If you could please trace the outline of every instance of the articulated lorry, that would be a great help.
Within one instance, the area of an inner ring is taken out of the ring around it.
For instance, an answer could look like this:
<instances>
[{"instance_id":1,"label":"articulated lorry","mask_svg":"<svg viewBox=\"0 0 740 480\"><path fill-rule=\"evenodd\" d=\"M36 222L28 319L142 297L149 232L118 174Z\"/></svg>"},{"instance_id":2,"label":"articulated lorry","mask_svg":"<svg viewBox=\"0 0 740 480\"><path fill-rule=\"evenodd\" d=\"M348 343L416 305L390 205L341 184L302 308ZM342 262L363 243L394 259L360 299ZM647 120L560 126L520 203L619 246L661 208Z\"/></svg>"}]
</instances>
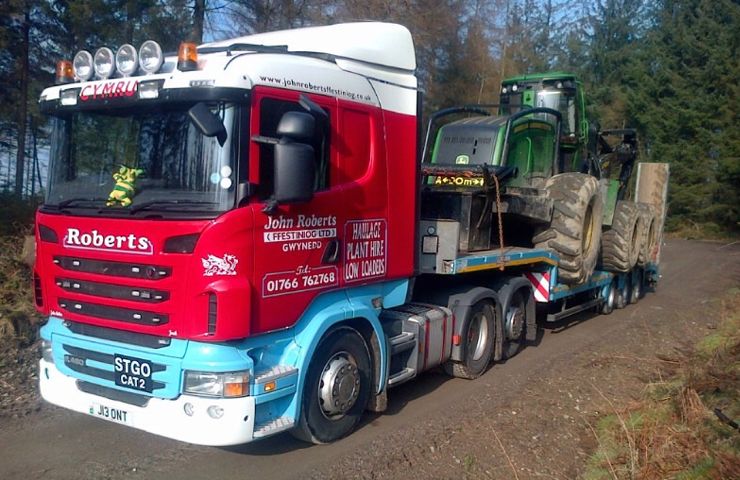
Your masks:
<instances>
[{"instance_id":1,"label":"articulated lorry","mask_svg":"<svg viewBox=\"0 0 740 480\"><path fill-rule=\"evenodd\" d=\"M40 106L53 122L48 188L36 219L35 303L48 320L41 330L40 391L53 404L174 439L205 445L239 445L285 431L312 443L331 442L352 432L365 410L384 411L390 389L436 367L465 379L481 376L492 362L510 357L536 336L538 311L549 321L591 308L605 313L640 299L646 286L656 283L667 169L660 164L639 164L635 199L651 214L654 238L646 250L645 228L631 230L635 247L644 250L642 258L611 269L608 258L598 259L602 226L615 222L602 212L611 180L581 166L587 156L594 165L619 155L620 146L576 154L579 142L564 125L574 117L554 103L532 103L539 89L551 94L549 79L519 79L502 87L534 91L491 114L474 114L430 129L422 143L421 105L412 35L402 26L380 23L354 23L262 34L199 46L184 42L176 55L164 55L157 42L80 53L57 67L57 84L42 91ZM590 184L586 201L562 186ZM578 205L582 212L556 223ZM553 178L572 177L554 189ZM562 92L575 91L569 79Z\"/></svg>"}]
</instances>

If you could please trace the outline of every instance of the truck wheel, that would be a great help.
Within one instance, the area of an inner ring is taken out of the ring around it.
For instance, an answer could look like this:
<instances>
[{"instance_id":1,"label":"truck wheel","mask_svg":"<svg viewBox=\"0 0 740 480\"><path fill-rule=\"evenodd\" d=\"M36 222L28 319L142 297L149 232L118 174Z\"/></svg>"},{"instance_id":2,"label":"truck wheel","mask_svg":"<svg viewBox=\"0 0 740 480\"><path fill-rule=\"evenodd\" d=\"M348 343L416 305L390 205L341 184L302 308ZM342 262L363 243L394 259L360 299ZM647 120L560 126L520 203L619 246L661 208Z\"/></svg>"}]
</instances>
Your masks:
<instances>
[{"instance_id":1,"label":"truck wheel","mask_svg":"<svg viewBox=\"0 0 740 480\"><path fill-rule=\"evenodd\" d=\"M349 434L358 423L368 402L371 385L371 362L367 346L363 338L356 330L345 327L335 331L321 341L316 350L316 356L311 362L308 370L302 398L302 406L299 424L292 432L295 437L301 440L318 444L332 442Z\"/></svg>"},{"instance_id":2,"label":"truck wheel","mask_svg":"<svg viewBox=\"0 0 740 480\"><path fill-rule=\"evenodd\" d=\"M606 315L611 314L616 306L618 294L616 281L614 279L610 284L608 288L608 292L604 301L600 307L600 313Z\"/></svg>"},{"instance_id":3,"label":"truck wheel","mask_svg":"<svg viewBox=\"0 0 740 480\"><path fill-rule=\"evenodd\" d=\"M504 343L503 354L505 358L511 358L521 350L525 343L525 337L527 320L526 305L526 298L521 289L513 294L503 315Z\"/></svg>"},{"instance_id":4,"label":"truck wheel","mask_svg":"<svg viewBox=\"0 0 740 480\"><path fill-rule=\"evenodd\" d=\"M601 264L605 270L615 272L627 272L635 266L641 248L642 238L642 224L637 204L629 201L619 201L616 206L611 229L604 232L601 243L602 247Z\"/></svg>"},{"instance_id":5,"label":"truck wheel","mask_svg":"<svg viewBox=\"0 0 740 480\"><path fill-rule=\"evenodd\" d=\"M650 204L642 203L638 203L637 205L639 213L641 217L643 234L641 247L639 251L637 263L638 266L645 267L650 260L657 240L657 226L656 215L654 209Z\"/></svg>"},{"instance_id":6,"label":"truck wheel","mask_svg":"<svg viewBox=\"0 0 740 480\"><path fill-rule=\"evenodd\" d=\"M493 305L487 301L480 301L473 306L469 312L467 324L463 336L463 362L450 361L444 364L444 369L449 375L460 378L473 379L479 377L487 368L491 360L494 348L495 326L495 311Z\"/></svg>"},{"instance_id":7,"label":"truck wheel","mask_svg":"<svg viewBox=\"0 0 740 480\"><path fill-rule=\"evenodd\" d=\"M549 196L553 201L553 216L549 228L535 235L532 240L536 248L547 248L552 250L559 256L558 271L558 280L564 283L573 284L582 283L592 274L597 261L601 235L601 224L603 204L596 178L587 174L569 172L549 178L545 187Z\"/></svg>"}]
</instances>

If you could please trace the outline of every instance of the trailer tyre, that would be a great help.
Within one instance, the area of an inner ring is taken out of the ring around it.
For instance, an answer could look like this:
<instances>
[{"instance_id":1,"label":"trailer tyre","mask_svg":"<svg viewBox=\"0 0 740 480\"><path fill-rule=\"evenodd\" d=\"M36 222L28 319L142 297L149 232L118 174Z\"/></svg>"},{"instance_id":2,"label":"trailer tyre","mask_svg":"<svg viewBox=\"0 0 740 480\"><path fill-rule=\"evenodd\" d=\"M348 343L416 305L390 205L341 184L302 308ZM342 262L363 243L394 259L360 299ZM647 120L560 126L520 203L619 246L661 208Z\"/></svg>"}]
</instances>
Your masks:
<instances>
[{"instance_id":1,"label":"trailer tyre","mask_svg":"<svg viewBox=\"0 0 740 480\"><path fill-rule=\"evenodd\" d=\"M488 301L480 301L470 308L468 319L463 335L463 362L449 361L444 364L444 369L449 375L460 378L473 379L484 373L490 363L494 351L495 325L495 311L493 305Z\"/></svg>"},{"instance_id":2,"label":"trailer tyre","mask_svg":"<svg viewBox=\"0 0 740 480\"><path fill-rule=\"evenodd\" d=\"M600 308L600 313L604 315L608 315L612 313L617 303L619 294L617 290L617 286L616 281L612 281L609 285L605 300L604 301L599 308Z\"/></svg>"},{"instance_id":3,"label":"trailer tyre","mask_svg":"<svg viewBox=\"0 0 740 480\"><path fill-rule=\"evenodd\" d=\"M605 270L613 272L628 272L636 265L643 241L643 224L637 204L629 201L619 201L616 205L611 228L603 233L601 244L602 248L601 263Z\"/></svg>"},{"instance_id":4,"label":"trailer tyre","mask_svg":"<svg viewBox=\"0 0 740 480\"><path fill-rule=\"evenodd\" d=\"M371 361L366 343L361 335L352 328L344 327L333 332L323 339L316 350L316 356L310 363L303 392L300 420L297 426L291 433L300 440L318 444L332 442L349 434L357 425L368 402L371 386Z\"/></svg>"},{"instance_id":5,"label":"trailer tyre","mask_svg":"<svg viewBox=\"0 0 740 480\"><path fill-rule=\"evenodd\" d=\"M577 284L584 282L593 272L597 261L601 235L601 223L603 204L596 178L587 174L568 172L548 178L545 188L549 196L553 201L553 218L548 228L536 234L532 240L536 248L547 248L552 250L559 256L558 271L558 280L564 283Z\"/></svg>"},{"instance_id":6,"label":"trailer tyre","mask_svg":"<svg viewBox=\"0 0 740 480\"><path fill-rule=\"evenodd\" d=\"M503 315L504 345L503 352L504 358L510 358L517 354L523 347L525 343L527 320L527 309L525 292L520 289L514 293L508 303L506 310Z\"/></svg>"},{"instance_id":7,"label":"trailer tyre","mask_svg":"<svg viewBox=\"0 0 740 480\"><path fill-rule=\"evenodd\" d=\"M617 309L621 309L626 307L630 303L630 299L632 288L631 275L625 275L623 284L619 290L617 297L616 305L615 305Z\"/></svg>"},{"instance_id":8,"label":"trailer tyre","mask_svg":"<svg viewBox=\"0 0 740 480\"><path fill-rule=\"evenodd\" d=\"M632 286L630 296L630 303L634 304L638 302L644 295L644 273L641 268L637 268L632 276Z\"/></svg>"}]
</instances>

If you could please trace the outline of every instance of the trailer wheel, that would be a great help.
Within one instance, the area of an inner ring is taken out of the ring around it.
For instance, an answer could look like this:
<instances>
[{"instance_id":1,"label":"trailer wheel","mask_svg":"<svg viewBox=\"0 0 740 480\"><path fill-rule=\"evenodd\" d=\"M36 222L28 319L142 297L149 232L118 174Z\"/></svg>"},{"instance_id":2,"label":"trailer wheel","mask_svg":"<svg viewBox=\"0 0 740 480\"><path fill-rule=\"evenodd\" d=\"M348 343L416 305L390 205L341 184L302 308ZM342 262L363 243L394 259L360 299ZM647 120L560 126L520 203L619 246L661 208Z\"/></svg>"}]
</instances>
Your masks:
<instances>
[{"instance_id":1,"label":"trailer wheel","mask_svg":"<svg viewBox=\"0 0 740 480\"><path fill-rule=\"evenodd\" d=\"M608 291L606 297L604 301L600 307L600 314L608 315L612 313L616 305L618 295L616 282L617 281L613 280L608 287Z\"/></svg>"},{"instance_id":2,"label":"trailer wheel","mask_svg":"<svg viewBox=\"0 0 740 480\"><path fill-rule=\"evenodd\" d=\"M525 343L526 325L527 321L526 304L526 298L523 293L522 288L514 293L508 303L506 310L503 315L504 343L503 353L505 358L511 358L521 350Z\"/></svg>"},{"instance_id":3,"label":"trailer wheel","mask_svg":"<svg viewBox=\"0 0 740 480\"><path fill-rule=\"evenodd\" d=\"M638 268L634 273L632 280L632 286L630 294L630 298L629 302L633 304L638 302L642 298L644 294L644 275L643 270Z\"/></svg>"},{"instance_id":4,"label":"trailer wheel","mask_svg":"<svg viewBox=\"0 0 740 480\"><path fill-rule=\"evenodd\" d=\"M460 378L473 379L479 377L487 368L493 356L495 331L495 311L493 305L488 301L479 301L469 311L467 324L463 336L463 362L449 361L444 364L444 369L449 375Z\"/></svg>"},{"instance_id":5,"label":"trailer wheel","mask_svg":"<svg viewBox=\"0 0 740 480\"><path fill-rule=\"evenodd\" d=\"M601 225L603 201L599 191L598 181L592 176L580 173L569 172L551 177L545 185L549 198L553 199L553 216L548 228L536 234L532 240L536 248L547 248L552 250L559 256L558 269L558 278L562 283L574 284L583 283L593 272L597 261L601 235Z\"/></svg>"},{"instance_id":6,"label":"trailer wheel","mask_svg":"<svg viewBox=\"0 0 740 480\"><path fill-rule=\"evenodd\" d=\"M624 275L624 282L622 286L619 290L619 293L617 297L616 308L619 309L625 308L630 302L630 297L632 288L631 285L631 275Z\"/></svg>"},{"instance_id":7,"label":"trailer wheel","mask_svg":"<svg viewBox=\"0 0 740 480\"><path fill-rule=\"evenodd\" d=\"M295 437L301 440L318 444L332 442L345 436L353 430L359 421L369 399L371 384L371 362L367 346L363 338L356 330L346 327L334 331L321 341L316 350L316 356L311 362L308 370L302 398L302 407L299 424L292 432Z\"/></svg>"},{"instance_id":8,"label":"trailer wheel","mask_svg":"<svg viewBox=\"0 0 740 480\"><path fill-rule=\"evenodd\" d=\"M634 202L626 201L619 201L616 206L611 228L603 233L602 239L601 264L605 270L615 272L628 272L636 265L643 241L643 223L637 206Z\"/></svg>"}]
</instances>

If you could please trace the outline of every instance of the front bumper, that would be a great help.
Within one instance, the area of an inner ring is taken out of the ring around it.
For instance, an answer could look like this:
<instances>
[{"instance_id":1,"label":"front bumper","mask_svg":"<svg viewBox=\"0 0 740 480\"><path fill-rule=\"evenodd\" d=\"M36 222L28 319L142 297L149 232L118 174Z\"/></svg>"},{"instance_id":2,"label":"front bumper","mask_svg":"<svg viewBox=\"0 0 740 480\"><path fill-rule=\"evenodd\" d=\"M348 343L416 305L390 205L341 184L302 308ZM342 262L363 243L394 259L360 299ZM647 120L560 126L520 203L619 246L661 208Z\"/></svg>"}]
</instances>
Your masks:
<instances>
[{"instance_id":1,"label":"front bumper","mask_svg":"<svg viewBox=\"0 0 740 480\"><path fill-rule=\"evenodd\" d=\"M238 445L252 441L254 437L255 401L254 397L246 397L225 399L221 398L207 398L188 395L181 395L174 399L150 398L145 406L138 406L97 396L81 391L78 387L75 379L60 372L52 363L40 359L39 366L40 390L43 398L50 403L81 413L94 416L166 437L195 444L214 446ZM208 413L209 406L223 409L223 415L219 418L212 418ZM192 416L185 413L188 402L192 407L187 409L192 412Z\"/></svg>"}]
</instances>

